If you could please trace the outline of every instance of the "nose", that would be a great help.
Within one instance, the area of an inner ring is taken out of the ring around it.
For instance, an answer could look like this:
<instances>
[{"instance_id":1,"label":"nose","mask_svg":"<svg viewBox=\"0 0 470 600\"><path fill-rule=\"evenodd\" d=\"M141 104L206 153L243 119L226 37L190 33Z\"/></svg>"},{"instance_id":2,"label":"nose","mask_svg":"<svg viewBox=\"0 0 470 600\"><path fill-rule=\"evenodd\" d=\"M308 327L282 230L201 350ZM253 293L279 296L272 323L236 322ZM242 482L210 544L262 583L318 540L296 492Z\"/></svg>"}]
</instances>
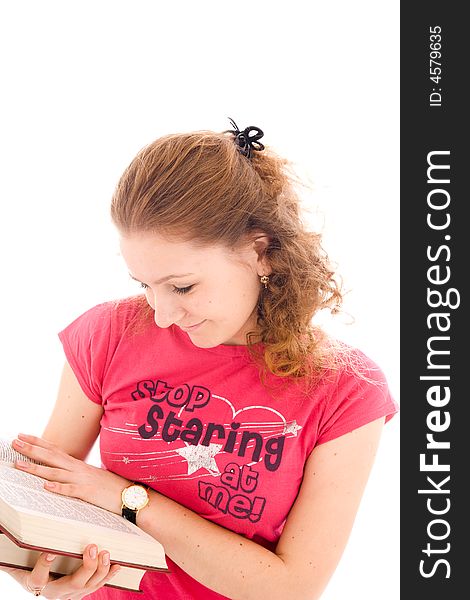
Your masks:
<instances>
[{"instance_id":1,"label":"nose","mask_svg":"<svg viewBox=\"0 0 470 600\"><path fill-rule=\"evenodd\" d=\"M158 327L162 328L166 328L172 325L173 323L181 321L185 313L184 309L179 304L179 298L164 297L162 294L157 298L153 294L153 301L151 304L154 311L154 320Z\"/></svg>"}]
</instances>

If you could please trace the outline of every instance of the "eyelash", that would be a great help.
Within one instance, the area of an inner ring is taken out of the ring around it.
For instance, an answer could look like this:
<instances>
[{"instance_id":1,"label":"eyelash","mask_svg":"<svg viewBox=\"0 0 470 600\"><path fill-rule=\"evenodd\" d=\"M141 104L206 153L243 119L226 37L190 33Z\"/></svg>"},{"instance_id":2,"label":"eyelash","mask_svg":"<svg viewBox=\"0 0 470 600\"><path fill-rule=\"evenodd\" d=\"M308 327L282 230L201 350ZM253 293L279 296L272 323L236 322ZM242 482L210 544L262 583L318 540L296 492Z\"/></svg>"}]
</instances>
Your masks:
<instances>
[{"instance_id":1,"label":"eyelash","mask_svg":"<svg viewBox=\"0 0 470 600\"><path fill-rule=\"evenodd\" d=\"M182 295L186 294L187 293L192 289L193 285L192 285L181 288L177 288L179 287L174 286L172 291L177 294ZM140 285L143 289L147 290L149 286L146 284L141 282Z\"/></svg>"},{"instance_id":2,"label":"eyelash","mask_svg":"<svg viewBox=\"0 0 470 600\"><path fill-rule=\"evenodd\" d=\"M182 295L188 293L192 288L193 287L191 284L190 286L182 287L184 288L173 287L173 292Z\"/></svg>"}]
</instances>

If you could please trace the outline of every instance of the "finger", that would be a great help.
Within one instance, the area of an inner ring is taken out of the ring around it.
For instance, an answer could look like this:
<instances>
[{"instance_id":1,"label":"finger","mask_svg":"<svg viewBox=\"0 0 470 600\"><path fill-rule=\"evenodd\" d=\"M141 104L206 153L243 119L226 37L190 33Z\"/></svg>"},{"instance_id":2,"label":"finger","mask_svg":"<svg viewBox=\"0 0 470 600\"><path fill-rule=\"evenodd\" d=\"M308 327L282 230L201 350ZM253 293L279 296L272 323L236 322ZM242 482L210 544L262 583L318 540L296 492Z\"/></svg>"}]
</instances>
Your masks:
<instances>
[{"instance_id":1,"label":"finger","mask_svg":"<svg viewBox=\"0 0 470 600\"><path fill-rule=\"evenodd\" d=\"M19 452L29 458L41 463L48 464L64 468L71 465L75 460L74 458L64 452L54 444L33 436L27 436L24 434L19 434L19 437L13 440L12 447Z\"/></svg>"},{"instance_id":2,"label":"finger","mask_svg":"<svg viewBox=\"0 0 470 600\"><path fill-rule=\"evenodd\" d=\"M30 588L29 591L33 589L43 589L48 584L49 580L50 569L56 557L56 555L49 553L41 553L33 569L25 578L25 585Z\"/></svg>"},{"instance_id":3,"label":"finger","mask_svg":"<svg viewBox=\"0 0 470 600\"><path fill-rule=\"evenodd\" d=\"M108 551L104 550L98 554L98 566L95 572L92 576L88 581L86 585L93 588L96 586L100 587L114 575L118 572L120 568L119 565L110 565L110 556Z\"/></svg>"},{"instance_id":4,"label":"finger","mask_svg":"<svg viewBox=\"0 0 470 600\"><path fill-rule=\"evenodd\" d=\"M44 465L40 465L33 463L20 460L16 460L15 466L19 469L33 474L40 477L56 481L66 481L70 479L70 471L62 468L49 467Z\"/></svg>"},{"instance_id":5,"label":"finger","mask_svg":"<svg viewBox=\"0 0 470 600\"><path fill-rule=\"evenodd\" d=\"M48 441L41 437L23 433L18 433L17 440L25 442L35 446L50 449L58 447L53 443Z\"/></svg>"},{"instance_id":6,"label":"finger","mask_svg":"<svg viewBox=\"0 0 470 600\"><path fill-rule=\"evenodd\" d=\"M91 544L86 546L83 553L83 563L76 571L69 576L70 583L73 590L84 590L88 582L94 575L98 567L98 549L95 544Z\"/></svg>"},{"instance_id":7,"label":"finger","mask_svg":"<svg viewBox=\"0 0 470 600\"><path fill-rule=\"evenodd\" d=\"M82 490L82 486L78 484L66 483L62 483L49 481L45 481L44 486L45 490L51 491L57 494L70 497L79 498Z\"/></svg>"},{"instance_id":8,"label":"finger","mask_svg":"<svg viewBox=\"0 0 470 600\"><path fill-rule=\"evenodd\" d=\"M88 598L90 594L91 594L98 590L108 583L113 580L114 576L118 573L120 569L120 565L112 565L107 575L103 578L98 581L93 580L93 582L90 580L87 584L85 589L74 593L78 595L73 595L67 594L63 597L68 599L66 600L71 600L74 598Z\"/></svg>"},{"instance_id":9,"label":"finger","mask_svg":"<svg viewBox=\"0 0 470 600\"><path fill-rule=\"evenodd\" d=\"M14 441L21 444L21 443L28 444L31 446L36 446L39 448L45 448L51 450L57 447L54 443L44 439L36 435L30 435L27 433L19 433Z\"/></svg>"},{"instance_id":10,"label":"finger","mask_svg":"<svg viewBox=\"0 0 470 600\"><path fill-rule=\"evenodd\" d=\"M120 565L116 564L112 565L107 576L102 579L99 583L99 584L95 586L94 591L109 582L118 574L121 569Z\"/></svg>"},{"instance_id":11,"label":"finger","mask_svg":"<svg viewBox=\"0 0 470 600\"><path fill-rule=\"evenodd\" d=\"M69 575L63 576L49 583L47 591L55 597L66 598L81 598L84 592L90 593L87 583L92 578L98 567L98 550L96 544L90 544L85 547L83 554L83 563L74 572Z\"/></svg>"}]
</instances>

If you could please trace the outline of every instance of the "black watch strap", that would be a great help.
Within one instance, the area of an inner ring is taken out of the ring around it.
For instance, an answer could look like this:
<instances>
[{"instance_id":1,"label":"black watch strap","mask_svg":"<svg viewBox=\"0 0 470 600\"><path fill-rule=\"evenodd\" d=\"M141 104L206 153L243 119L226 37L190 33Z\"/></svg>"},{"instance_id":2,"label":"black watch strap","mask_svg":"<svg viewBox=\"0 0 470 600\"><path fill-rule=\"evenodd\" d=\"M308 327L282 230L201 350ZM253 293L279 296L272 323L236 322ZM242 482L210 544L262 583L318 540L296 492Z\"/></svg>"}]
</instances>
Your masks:
<instances>
[{"instance_id":1,"label":"black watch strap","mask_svg":"<svg viewBox=\"0 0 470 600\"><path fill-rule=\"evenodd\" d=\"M122 509L122 516L134 524L136 524L136 520L137 510L128 508L124 506Z\"/></svg>"}]
</instances>

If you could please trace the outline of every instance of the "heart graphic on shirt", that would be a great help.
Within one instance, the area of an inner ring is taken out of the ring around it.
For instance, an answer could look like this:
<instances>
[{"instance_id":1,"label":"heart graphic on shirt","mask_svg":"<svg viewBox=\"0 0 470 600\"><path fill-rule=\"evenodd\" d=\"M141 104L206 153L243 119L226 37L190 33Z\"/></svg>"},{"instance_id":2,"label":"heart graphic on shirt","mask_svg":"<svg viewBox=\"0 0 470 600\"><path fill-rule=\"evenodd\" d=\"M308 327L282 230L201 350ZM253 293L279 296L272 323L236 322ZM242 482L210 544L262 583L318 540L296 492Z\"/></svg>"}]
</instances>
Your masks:
<instances>
[{"instance_id":1,"label":"heart graphic on shirt","mask_svg":"<svg viewBox=\"0 0 470 600\"><path fill-rule=\"evenodd\" d=\"M241 457L247 465L253 465L264 460L268 469L278 468L278 456L283 447L286 436L296 436L301 427L296 421L287 422L284 416L276 409L259 405L251 405L237 410L229 400L220 396L212 395L209 403L191 413L191 418L186 421L186 426L198 428L199 422L204 423L204 429L196 444L189 442L183 431L178 441L186 442L182 447L175 448L175 452L187 460L188 465L187 476L201 469L215 476L220 475L220 469L236 457ZM185 409L183 406L178 413L178 418L184 421Z\"/></svg>"}]
</instances>

